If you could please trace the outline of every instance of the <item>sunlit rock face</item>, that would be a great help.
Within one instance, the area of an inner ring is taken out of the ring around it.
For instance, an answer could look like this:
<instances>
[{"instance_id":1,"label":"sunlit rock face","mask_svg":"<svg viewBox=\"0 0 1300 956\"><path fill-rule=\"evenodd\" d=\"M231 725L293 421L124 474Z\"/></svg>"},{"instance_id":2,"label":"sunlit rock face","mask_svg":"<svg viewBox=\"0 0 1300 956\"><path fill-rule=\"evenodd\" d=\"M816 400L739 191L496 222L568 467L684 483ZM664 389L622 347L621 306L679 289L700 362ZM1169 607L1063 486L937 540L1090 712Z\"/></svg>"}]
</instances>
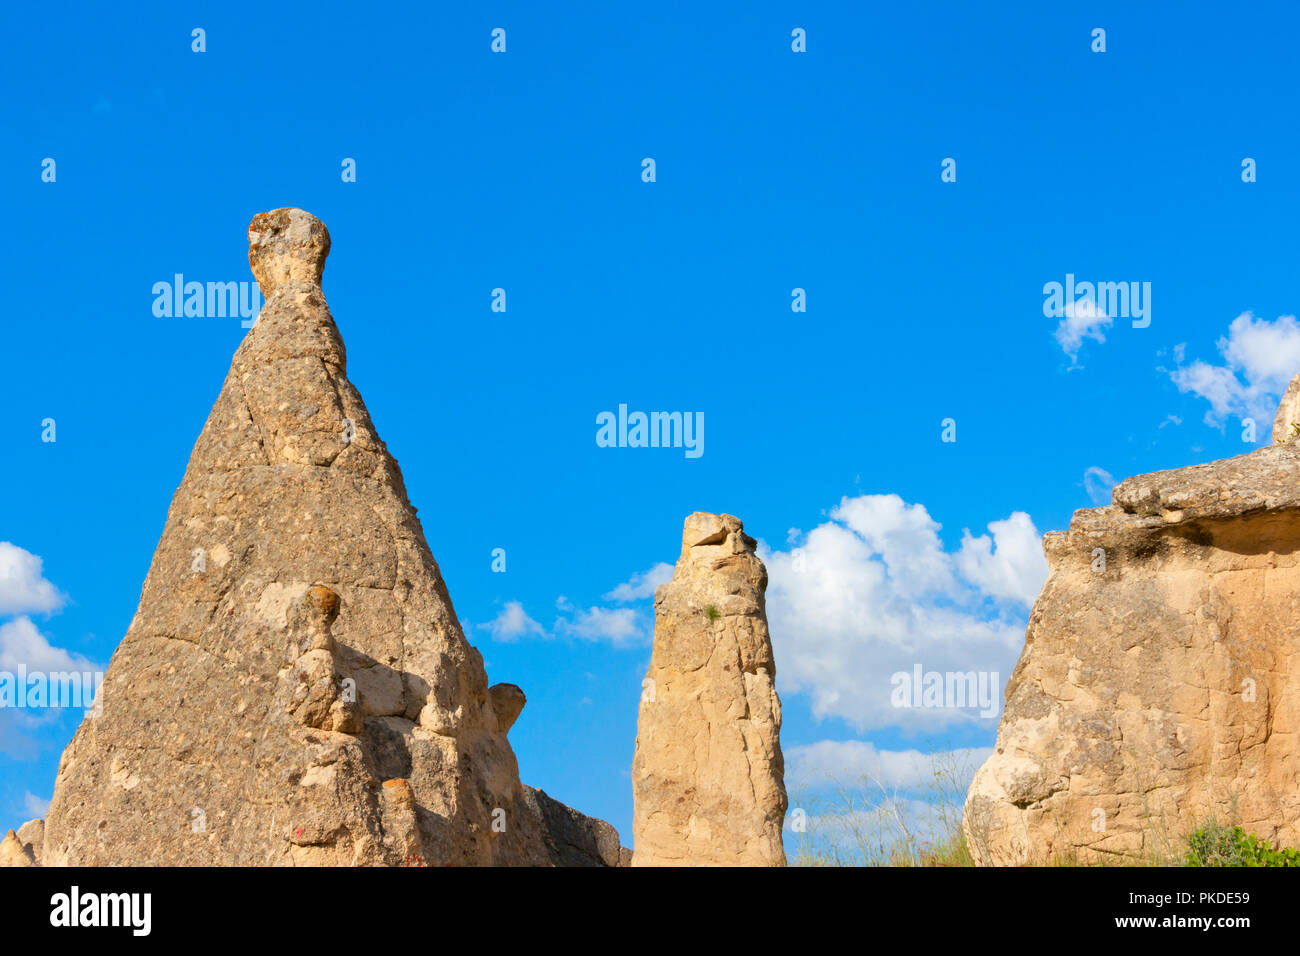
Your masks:
<instances>
[{"instance_id":1,"label":"sunlit rock face","mask_svg":"<svg viewBox=\"0 0 1300 956\"><path fill-rule=\"evenodd\" d=\"M787 803L779 738L781 711L774 684L775 668L765 609L766 570L755 552L755 544L736 517L696 512L686 519L681 552L672 580L656 589L654 648L641 699L633 770L635 843L632 866L785 865L781 831Z\"/></svg>"},{"instance_id":2,"label":"sunlit rock face","mask_svg":"<svg viewBox=\"0 0 1300 956\"><path fill-rule=\"evenodd\" d=\"M525 794L506 732L524 704L520 689L491 695L482 659L465 637L398 470L347 373L345 349L320 285L331 238L323 223L298 208L256 215L249 228L250 262L266 300L260 318L242 342L170 507L135 616L107 671L95 715L85 719L63 756L39 848L43 865L329 865L549 864L558 861L537 798ZM566 827L599 823L576 814Z\"/></svg>"},{"instance_id":3,"label":"sunlit rock face","mask_svg":"<svg viewBox=\"0 0 1300 956\"><path fill-rule=\"evenodd\" d=\"M1132 478L1115 487L1111 506L1077 512L1067 532L1048 533L1043 541L1051 572L1031 615L1023 654L1008 684L995 752L976 774L966 801L964 826L974 858L986 866L1163 858L1178 854L1183 835L1214 817L1286 846L1300 846L1300 536L1300 445L1285 441L1236 458Z\"/></svg>"}]
</instances>

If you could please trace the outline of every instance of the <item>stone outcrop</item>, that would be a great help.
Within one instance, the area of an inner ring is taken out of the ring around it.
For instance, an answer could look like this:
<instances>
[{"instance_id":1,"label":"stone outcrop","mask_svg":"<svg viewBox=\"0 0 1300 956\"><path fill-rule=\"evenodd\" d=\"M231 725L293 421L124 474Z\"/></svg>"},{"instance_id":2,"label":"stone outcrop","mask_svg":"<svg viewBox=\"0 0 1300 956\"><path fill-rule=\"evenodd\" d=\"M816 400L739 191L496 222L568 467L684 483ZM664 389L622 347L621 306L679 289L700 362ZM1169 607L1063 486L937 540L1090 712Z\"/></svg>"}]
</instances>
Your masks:
<instances>
[{"instance_id":1,"label":"stone outcrop","mask_svg":"<svg viewBox=\"0 0 1300 956\"><path fill-rule=\"evenodd\" d=\"M526 698L521 688L514 684L500 683L489 688L489 695L492 707L497 719L498 724L503 731L508 731L516 721L526 702Z\"/></svg>"},{"instance_id":2,"label":"stone outcrop","mask_svg":"<svg viewBox=\"0 0 1300 956\"><path fill-rule=\"evenodd\" d=\"M775 667L765 612L766 571L738 518L697 512L686 519L681 552L672 581L657 588L655 599L656 624L652 660L642 689L633 772L635 842L632 866L695 865L785 865L781 830L787 805L779 737L781 710L774 684Z\"/></svg>"},{"instance_id":3,"label":"stone outcrop","mask_svg":"<svg viewBox=\"0 0 1300 956\"><path fill-rule=\"evenodd\" d=\"M44 819L35 819L24 824L17 830L16 835L25 852L39 865L42 860L42 856L44 840Z\"/></svg>"},{"instance_id":4,"label":"stone outcrop","mask_svg":"<svg viewBox=\"0 0 1300 956\"><path fill-rule=\"evenodd\" d=\"M1300 846L1300 546L1300 446L1289 439L1293 417L1284 404L1278 418L1281 443L1224 461L1134 477L1115 487L1111 506L1077 511L1067 532L1048 533L1043 541L1051 572L1029 620L1024 652L1008 683L995 752L976 774L965 804L965 830L973 855L982 864L1035 864L1061 860L1156 859L1178 853L1182 836L1214 815L1282 845Z\"/></svg>"},{"instance_id":5,"label":"stone outcrop","mask_svg":"<svg viewBox=\"0 0 1300 956\"><path fill-rule=\"evenodd\" d=\"M0 867L28 867L41 865L41 861L44 833L44 825L43 820L38 819L27 822L16 831L9 830L0 845Z\"/></svg>"},{"instance_id":6,"label":"stone outcrop","mask_svg":"<svg viewBox=\"0 0 1300 956\"><path fill-rule=\"evenodd\" d=\"M576 815L556 834L546 829L555 814L522 786L506 732L523 706L523 692L509 684L490 689L481 656L465 637L398 470L346 372L346 351L319 285L331 240L323 223L299 209L281 209L255 216L249 228L250 264L266 299L260 317L239 348L173 501L132 622L107 671L94 716L87 716L62 757L38 855L44 865L499 865L567 862L584 826L603 863L610 857L608 825Z\"/></svg>"},{"instance_id":7,"label":"stone outcrop","mask_svg":"<svg viewBox=\"0 0 1300 956\"><path fill-rule=\"evenodd\" d=\"M0 866L7 867L33 867L38 865L38 859L32 847L24 842L13 830L9 830L0 844Z\"/></svg>"},{"instance_id":8,"label":"stone outcrop","mask_svg":"<svg viewBox=\"0 0 1300 956\"><path fill-rule=\"evenodd\" d=\"M558 866L583 867L601 866L612 867L626 865L621 858L623 851L618 834L614 827L603 821L589 817L551 798L544 791L524 785L524 798L533 814L541 823L551 861Z\"/></svg>"}]
</instances>

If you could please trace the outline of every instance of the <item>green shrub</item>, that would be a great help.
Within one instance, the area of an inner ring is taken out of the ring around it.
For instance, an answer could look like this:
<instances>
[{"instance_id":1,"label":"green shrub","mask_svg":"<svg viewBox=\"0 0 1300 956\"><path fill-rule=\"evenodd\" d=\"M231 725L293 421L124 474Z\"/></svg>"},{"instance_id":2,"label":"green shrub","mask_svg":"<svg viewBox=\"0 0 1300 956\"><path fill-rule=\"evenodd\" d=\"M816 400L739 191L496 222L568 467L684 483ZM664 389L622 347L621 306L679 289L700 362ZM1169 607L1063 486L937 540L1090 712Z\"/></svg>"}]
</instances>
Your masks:
<instances>
[{"instance_id":1,"label":"green shrub","mask_svg":"<svg viewBox=\"0 0 1300 956\"><path fill-rule=\"evenodd\" d=\"M1190 867L1300 867L1300 849L1276 849L1266 841L1246 832L1239 826L1225 827L1212 820L1187 836L1187 850L1184 863Z\"/></svg>"}]
</instances>

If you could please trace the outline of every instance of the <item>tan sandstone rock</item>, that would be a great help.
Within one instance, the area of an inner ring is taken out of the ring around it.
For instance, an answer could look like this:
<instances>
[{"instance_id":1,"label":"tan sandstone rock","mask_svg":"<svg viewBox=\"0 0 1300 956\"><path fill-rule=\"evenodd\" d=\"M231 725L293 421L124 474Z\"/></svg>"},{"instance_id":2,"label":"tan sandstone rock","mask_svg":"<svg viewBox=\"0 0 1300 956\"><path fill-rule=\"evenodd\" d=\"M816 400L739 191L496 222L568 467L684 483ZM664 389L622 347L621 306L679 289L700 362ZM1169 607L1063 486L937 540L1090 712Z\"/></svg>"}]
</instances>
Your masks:
<instances>
[{"instance_id":1,"label":"tan sandstone rock","mask_svg":"<svg viewBox=\"0 0 1300 956\"><path fill-rule=\"evenodd\" d=\"M33 867L37 865L36 859L27 848L23 846L14 830L9 830L0 844L0 867Z\"/></svg>"},{"instance_id":2,"label":"tan sandstone rock","mask_svg":"<svg viewBox=\"0 0 1300 956\"><path fill-rule=\"evenodd\" d=\"M44 828L42 862L48 865L274 865L549 864L555 862L545 821L525 793L505 731L513 720L491 696L481 656L467 641L398 470L346 372L345 349L319 285L331 240L323 223L300 209L280 209L254 217L249 229L250 262L267 302L241 346L175 495L134 618L108 669L101 693L102 715L86 717L63 756Z\"/></svg>"},{"instance_id":3,"label":"tan sandstone rock","mask_svg":"<svg viewBox=\"0 0 1300 956\"><path fill-rule=\"evenodd\" d=\"M1300 374L1292 379L1281 400L1274 421L1272 436L1274 442L1288 442L1300 437Z\"/></svg>"},{"instance_id":4,"label":"tan sandstone rock","mask_svg":"<svg viewBox=\"0 0 1300 956\"><path fill-rule=\"evenodd\" d=\"M652 660L643 686L633 769L635 842L632 866L697 865L785 865L781 830L787 805L779 736L782 712L774 685L775 669L765 610L766 569L755 553L755 544L736 517L695 512L685 521L682 552L671 582L656 589L656 623Z\"/></svg>"},{"instance_id":5,"label":"tan sandstone rock","mask_svg":"<svg viewBox=\"0 0 1300 956\"><path fill-rule=\"evenodd\" d=\"M502 683L494 685L489 688L489 696L499 726L503 731L507 731L513 726L526 703L526 698L521 688L514 684Z\"/></svg>"},{"instance_id":6,"label":"tan sandstone rock","mask_svg":"<svg viewBox=\"0 0 1300 956\"><path fill-rule=\"evenodd\" d=\"M1300 845L1300 518L1300 444L1287 442L1218 462L1134 477L1115 487L1111 506L1077 511L1067 532L1048 533L1043 541L1051 572L1030 617L1024 651L1008 683L995 752L976 774L966 800L964 825L973 856L982 865L1167 858L1180 852L1181 837L1213 815L1287 847Z\"/></svg>"},{"instance_id":7,"label":"tan sandstone rock","mask_svg":"<svg viewBox=\"0 0 1300 956\"><path fill-rule=\"evenodd\" d=\"M26 854L39 865L41 864L44 835L44 819L36 819L27 822L18 828L16 835Z\"/></svg>"}]
</instances>

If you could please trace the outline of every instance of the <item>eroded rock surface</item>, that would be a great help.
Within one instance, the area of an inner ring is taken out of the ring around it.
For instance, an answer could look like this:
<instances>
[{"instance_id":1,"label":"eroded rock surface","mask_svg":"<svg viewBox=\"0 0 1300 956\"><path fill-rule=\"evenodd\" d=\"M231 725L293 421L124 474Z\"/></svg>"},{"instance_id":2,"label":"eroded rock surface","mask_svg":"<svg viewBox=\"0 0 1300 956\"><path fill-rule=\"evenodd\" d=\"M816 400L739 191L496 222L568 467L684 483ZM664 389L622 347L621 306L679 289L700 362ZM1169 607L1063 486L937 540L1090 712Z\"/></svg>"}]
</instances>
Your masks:
<instances>
[{"instance_id":1,"label":"eroded rock surface","mask_svg":"<svg viewBox=\"0 0 1300 956\"><path fill-rule=\"evenodd\" d=\"M87 865L550 864L553 842L521 783L506 731L517 715L523 693L491 695L481 656L466 639L397 467L346 372L346 352L319 285L331 241L323 223L299 209L281 209L255 216L249 228L250 263L266 298L260 318L241 344L173 501L133 620L107 671L101 694L102 715L85 719L63 756L44 830L41 863Z\"/></svg>"},{"instance_id":2,"label":"eroded rock surface","mask_svg":"<svg viewBox=\"0 0 1300 956\"><path fill-rule=\"evenodd\" d=\"M1050 574L1031 615L1022 656L1009 681L995 752L977 773L966 799L965 829L975 860L986 865L1158 858L1179 853L1181 837L1212 815L1287 846L1300 846L1300 535L1300 445L1288 441L1223 461L1134 477L1115 487L1111 506L1077 511L1068 530L1044 536Z\"/></svg>"},{"instance_id":3,"label":"eroded rock surface","mask_svg":"<svg viewBox=\"0 0 1300 956\"><path fill-rule=\"evenodd\" d=\"M551 798L543 790L524 786L525 801L539 821L544 834L551 860L556 866L577 867L616 867L622 865L620 858L620 838L614 827L604 821L587 816Z\"/></svg>"},{"instance_id":4,"label":"eroded rock surface","mask_svg":"<svg viewBox=\"0 0 1300 956\"><path fill-rule=\"evenodd\" d=\"M489 688L489 696L498 724L502 731L508 731L518 718L526 702L526 698L521 688L514 684L502 683L494 685Z\"/></svg>"},{"instance_id":5,"label":"eroded rock surface","mask_svg":"<svg viewBox=\"0 0 1300 956\"><path fill-rule=\"evenodd\" d=\"M656 589L654 648L641 699L634 765L634 866L691 865L785 865L781 828L787 805L779 736L782 713L774 685L775 669L765 610L766 570L755 552L755 544L736 517L696 512L686 519L681 553L672 581Z\"/></svg>"}]
</instances>

